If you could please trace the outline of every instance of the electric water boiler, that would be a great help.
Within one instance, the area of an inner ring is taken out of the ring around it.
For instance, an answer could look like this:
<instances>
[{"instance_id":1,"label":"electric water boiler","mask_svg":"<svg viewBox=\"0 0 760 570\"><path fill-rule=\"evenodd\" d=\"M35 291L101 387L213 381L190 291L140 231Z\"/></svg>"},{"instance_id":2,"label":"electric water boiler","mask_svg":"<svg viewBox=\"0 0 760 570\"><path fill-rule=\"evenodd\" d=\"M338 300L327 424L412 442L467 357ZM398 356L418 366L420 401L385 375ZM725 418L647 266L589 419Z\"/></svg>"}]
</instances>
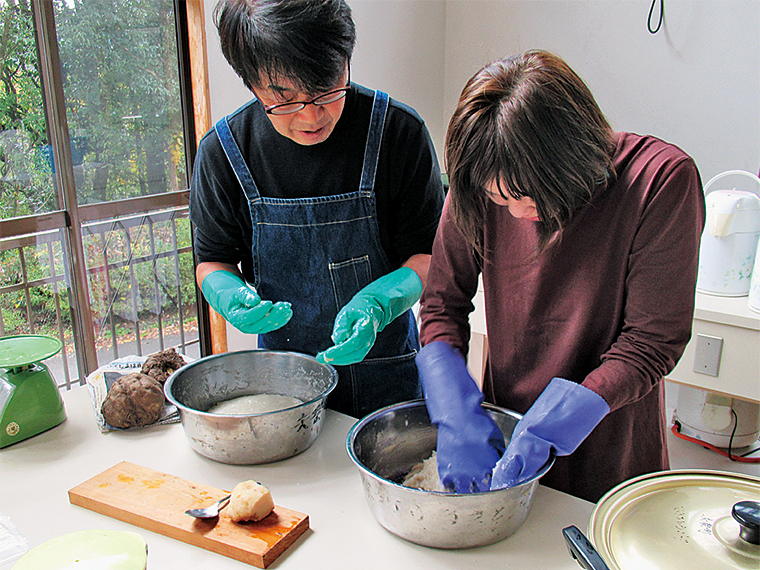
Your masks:
<instances>
[{"instance_id":1,"label":"electric water boiler","mask_svg":"<svg viewBox=\"0 0 760 570\"><path fill-rule=\"evenodd\" d=\"M699 292L723 296L739 297L748 295L760 236L760 178L750 173L742 171L728 171L714 177L705 187L706 221L701 240L697 286ZM710 190L711 186L719 179L732 174L741 174L751 177L758 184L758 193L733 189Z\"/></svg>"},{"instance_id":2,"label":"electric water boiler","mask_svg":"<svg viewBox=\"0 0 760 570\"><path fill-rule=\"evenodd\" d=\"M760 314L760 241L759 241L755 259L754 268L750 284L750 289L748 297L748 305L749 309Z\"/></svg>"}]
</instances>

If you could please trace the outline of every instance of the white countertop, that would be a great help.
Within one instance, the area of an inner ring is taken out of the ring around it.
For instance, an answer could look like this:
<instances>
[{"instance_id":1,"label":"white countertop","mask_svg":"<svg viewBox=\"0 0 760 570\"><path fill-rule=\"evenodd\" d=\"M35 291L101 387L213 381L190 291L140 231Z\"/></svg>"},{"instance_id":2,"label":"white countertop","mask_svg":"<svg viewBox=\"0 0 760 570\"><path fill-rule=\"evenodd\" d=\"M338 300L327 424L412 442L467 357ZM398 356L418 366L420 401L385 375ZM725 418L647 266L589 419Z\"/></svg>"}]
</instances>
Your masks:
<instances>
[{"instance_id":1,"label":"white countertop","mask_svg":"<svg viewBox=\"0 0 760 570\"><path fill-rule=\"evenodd\" d=\"M755 330L760 330L760 313L750 310L748 303L748 296L736 297L728 297L697 292L695 299L695 319L699 319L713 322Z\"/></svg>"},{"instance_id":2,"label":"white countertop","mask_svg":"<svg viewBox=\"0 0 760 570\"><path fill-rule=\"evenodd\" d=\"M310 529L269 567L285 569L406 569L445 568L577 570L580 566L569 556L560 530L574 524L585 532L594 504L538 485L529 517L516 533L502 542L486 547L456 551L437 550L412 544L386 531L370 514L363 492L359 473L344 448L347 433L356 420L328 410L319 439L306 452L284 461L262 466L234 466L214 462L192 451L179 424L100 434L86 387L63 393L68 420L49 431L0 450L0 512L9 516L32 547L67 532L91 529L129 530L140 533L148 543L148 569L155 570L210 568L217 570L252 568L248 565L139 528L68 503L68 490L123 460L215 487L230 488L242 480L257 479L270 489L277 504L309 515ZM9 570L14 563L5 563L0 569Z\"/></svg>"}]
</instances>

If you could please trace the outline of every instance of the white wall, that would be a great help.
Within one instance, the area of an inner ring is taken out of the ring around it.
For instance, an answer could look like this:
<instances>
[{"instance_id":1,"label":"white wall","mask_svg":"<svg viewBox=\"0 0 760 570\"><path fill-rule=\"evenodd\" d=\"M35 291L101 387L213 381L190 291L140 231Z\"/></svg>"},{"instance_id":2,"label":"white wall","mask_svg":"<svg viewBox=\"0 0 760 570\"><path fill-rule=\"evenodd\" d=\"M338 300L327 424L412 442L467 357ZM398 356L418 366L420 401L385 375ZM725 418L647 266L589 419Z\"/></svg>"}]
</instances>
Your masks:
<instances>
[{"instance_id":1,"label":"white wall","mask_svg":"<svg viewBox=\"0 0 760 570\"><path fill-rule=\"evenodd\" d=\"M615 129L653 134L680 146L695 158L705 183L720 172L737 168L755 173L760 169L760 0L665 0L665 23L655 36L647 31L647 17L652 0L350 0L359 36L353 64L353 80L373 88L380 88L415 108L426 121L441 159L446 126L464 83L483 63L531 48L549 49L564 58L586 80ZM222 57L211 15L215 0L207 0L206 9L212 115L215 120L247 101L251 96Z\"/></svg>"},{"instance_id":2,"label":"white wall","mask_svg":"<svg viewBox=\"0 0 760 570\"><path fill-rule=\"evenodd\" d=\"M615 129L653 134L680 146L696 159L704 184L717 173L738 168L757 174L760 167L760 0L665 0L665 19L662 29L654 36L646 28L651 0L447 0L444 117L451 115L464 82L484 63L535 47L552 51L565 59L588 84Z\"/></svg>"},{"instance_id":3,"label":"white wall","mask_svg":"<svg viewBox=\"0 0 760 570\"><path fill-rule=\"evenodd\" d=\"M392 97L412 106L424 119L439 152L439 160L448 119L443 113L445 62L446 0L346 0L352 8L357 29L357 45L354 55L352 69L356 82L371 88L386 91Z\"/></svg>"},{"instance_id":4,"label":"white wall","mask_svg":"<svg viewBox=\"0 0 760 570\"><path fill-rule=\"evenodd\" d=\"M213 123L230 113L252 98L252 95L229 65L223 55L219 43L219 37L213 21L213 9L216 4L216 0L204 0L206 38L208 62L209 91L211 107L211 118Z\"/></svg>"}]
</instances>

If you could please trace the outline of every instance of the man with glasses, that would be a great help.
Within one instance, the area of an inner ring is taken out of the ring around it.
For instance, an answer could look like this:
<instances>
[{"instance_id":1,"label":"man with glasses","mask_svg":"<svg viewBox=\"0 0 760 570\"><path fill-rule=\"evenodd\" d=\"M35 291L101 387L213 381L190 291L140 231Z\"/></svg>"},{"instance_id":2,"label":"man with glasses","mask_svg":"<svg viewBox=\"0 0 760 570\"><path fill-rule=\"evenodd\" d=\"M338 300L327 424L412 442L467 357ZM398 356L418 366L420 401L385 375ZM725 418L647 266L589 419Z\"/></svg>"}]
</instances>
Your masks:
<instances>
[{"instance_id":1,"label":"man with glasses","mask_svg":"<svg viewBox=\"0 0 760 570\"><path fill-rule=\"evenodd\" d=\"M355 42L355 29L350 9L343 0L221 0L214 10L224 56L255 97L252 101L217 123L200 143L192 180L190 210L195 229L195 251L198 258L197 279L209 304L240 331L258 334L260 348L305 352L337 367L340 382L328 400L330 408L359 417L383 406L421 396L414 357L419 347L418 332L411 309L422 293L443 201L441 175L429 132L415 111L381 93L350 82L350 61Z\"/></svg>"}]
</instances>

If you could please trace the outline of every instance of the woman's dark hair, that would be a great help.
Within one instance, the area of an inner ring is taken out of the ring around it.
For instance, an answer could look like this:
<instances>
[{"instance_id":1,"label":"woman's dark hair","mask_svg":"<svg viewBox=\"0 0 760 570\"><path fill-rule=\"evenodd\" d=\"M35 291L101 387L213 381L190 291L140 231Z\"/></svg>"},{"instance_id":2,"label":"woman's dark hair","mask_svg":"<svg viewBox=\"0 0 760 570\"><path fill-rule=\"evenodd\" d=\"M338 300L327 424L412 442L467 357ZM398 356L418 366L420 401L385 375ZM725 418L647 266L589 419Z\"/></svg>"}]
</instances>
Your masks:
<instances>
[{"instance_id":1,"label":"woman's dark hair","mask_svg":"<svg viewBox=\"0 0 760 570\"><path fill-rule=\"evenodd\" d=\"M350 7L342 0L220 0L214 10L214 20L219 32L222 52L231 66L250 90L267 82L287 79L304 93L315 94L332 89L344 74L355 46L356 34Z\"/></svg>"},{"instance_id":2,"label":"woman's dark hair","mask_svg":"<svg viewBox=\"0 0 760 570\"><path fill-rule=\"evenodd\" d=\"M535 202L540 222L539 253L567 226L571 218L613 174L612 159L615 145L612 130L588 88L578 75L559 57L543 51L531 51L486 65L471 78L464 88L447 130L445 148L446 169L449 179L453 217L456 224L478 253L483 254L483 235L485 210L488 198L485 187L495 181L504 197L508 194L517 199L527 196Z\"/></svg>"}]
</instances>

